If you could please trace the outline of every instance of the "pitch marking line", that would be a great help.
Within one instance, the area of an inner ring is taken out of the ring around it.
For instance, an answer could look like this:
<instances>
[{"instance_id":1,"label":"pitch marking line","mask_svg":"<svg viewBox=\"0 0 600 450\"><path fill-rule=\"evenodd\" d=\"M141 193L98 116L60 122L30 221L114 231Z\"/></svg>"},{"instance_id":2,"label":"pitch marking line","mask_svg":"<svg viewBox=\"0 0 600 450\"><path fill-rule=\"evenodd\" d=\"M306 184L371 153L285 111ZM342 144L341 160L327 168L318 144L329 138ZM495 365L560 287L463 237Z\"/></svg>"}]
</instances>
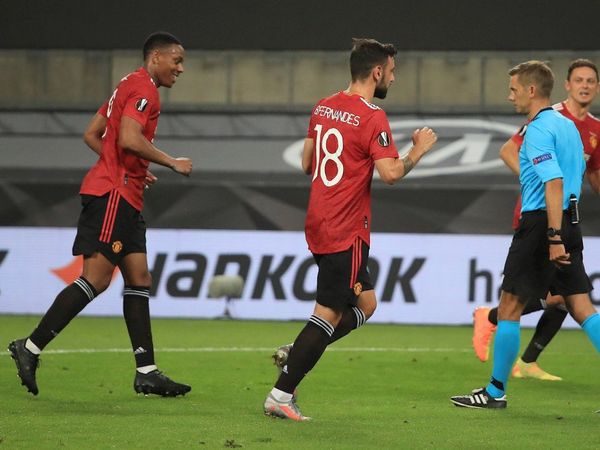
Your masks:
<instances>
[{"instance_id":1,"label":"pitch marking line","mask_svg":"<svg viewBox=\"0 0 600 450\"><path fill-rule=\"evenodd\" d=\"M330 352L364 352L368 353L372 352L409 353L467 353L472 352L472 349L460 348L427 348L409 347L405 348L391 347L344 347L327 349ZM226 353L273 352L276 347L197 347L193 348L163 348L155 349L155 352L172 353ZM126 348L107 348L103 349L50 349L43 352L44 355L49 354L76 354L81 353L85 354L100 353L131 353L133 350ZM8 356L9 352L2 352L0 356Z\"/></svg>"}]
</instances>

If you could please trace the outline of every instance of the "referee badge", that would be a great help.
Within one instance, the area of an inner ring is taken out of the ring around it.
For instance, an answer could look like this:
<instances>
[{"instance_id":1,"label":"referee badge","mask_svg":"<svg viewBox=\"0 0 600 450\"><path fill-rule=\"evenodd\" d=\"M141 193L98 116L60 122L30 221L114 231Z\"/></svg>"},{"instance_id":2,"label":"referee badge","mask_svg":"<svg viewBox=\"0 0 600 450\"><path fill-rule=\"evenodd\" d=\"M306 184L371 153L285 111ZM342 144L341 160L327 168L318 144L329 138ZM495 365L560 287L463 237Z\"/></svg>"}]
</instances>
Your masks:
<instances>
[{"instance_id":1,"label":"referee badge","mask_svg":"<svg viewBox=\"0 0 600 450\"><path fill-rule=\"evenodd\" d=\"M113 253L117 254L120 253L123 248L123 245L121 241L114 241L112 244L112 249Z\"/></svg>"},{"instance_id":2,"label":"referee badge","mask_svg":"<svg viewBox=\"0 0 600 450\"><path fill-rule=\"evenodd\" d=\"M354 286L353 288L355 296L359 296L362 292L363 288L361 283L359 282L357 282Z\"/></svg>"}]
</instances>

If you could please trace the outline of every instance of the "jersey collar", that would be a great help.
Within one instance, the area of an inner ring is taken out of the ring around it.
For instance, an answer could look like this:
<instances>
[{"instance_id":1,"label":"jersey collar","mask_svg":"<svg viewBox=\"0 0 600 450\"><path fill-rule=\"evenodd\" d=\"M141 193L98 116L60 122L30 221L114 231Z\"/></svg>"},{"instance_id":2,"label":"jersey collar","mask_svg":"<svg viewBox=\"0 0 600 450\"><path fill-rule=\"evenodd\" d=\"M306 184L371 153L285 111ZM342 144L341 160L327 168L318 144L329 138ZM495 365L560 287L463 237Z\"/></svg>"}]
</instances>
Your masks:
<instances>
[{"instance_id":1,"label":"jersey collar","mask_svg":"<svg viewBox=\"0 0 600 450\"><path fill-rule=\"evenodd\" d=\"M532 118L530 122L534 121L542 112L546 111L553 110L552 106L548 106L548 107L543 108L537 112L537 114Z\"/></svg>"}]
</instances>

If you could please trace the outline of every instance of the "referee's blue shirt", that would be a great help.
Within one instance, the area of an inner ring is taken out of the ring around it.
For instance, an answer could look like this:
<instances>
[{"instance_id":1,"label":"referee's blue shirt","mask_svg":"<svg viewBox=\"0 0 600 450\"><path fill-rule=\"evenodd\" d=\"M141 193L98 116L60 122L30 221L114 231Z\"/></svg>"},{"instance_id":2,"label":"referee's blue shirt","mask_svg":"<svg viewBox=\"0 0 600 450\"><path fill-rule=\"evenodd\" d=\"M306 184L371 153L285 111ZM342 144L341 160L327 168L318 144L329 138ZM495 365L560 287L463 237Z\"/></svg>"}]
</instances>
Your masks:
<instances>
[{"instance_id":1,"label":"referee's blue shirt","mask_svg":"<svg viewBox=\"0 0 600 450\"><path fill-rule=\"evenodd\" d=\"M520 164L520 178L522 198L522 212L546 209L545 194L545 182L559 178L563 178L563 210L568 208L570 195L574 194L579 199L585 169L584 152L580 135L574 123L552 108L548 107L541 110L527 126L523 143L519 154Z\"/></svg>"}]
</instances>

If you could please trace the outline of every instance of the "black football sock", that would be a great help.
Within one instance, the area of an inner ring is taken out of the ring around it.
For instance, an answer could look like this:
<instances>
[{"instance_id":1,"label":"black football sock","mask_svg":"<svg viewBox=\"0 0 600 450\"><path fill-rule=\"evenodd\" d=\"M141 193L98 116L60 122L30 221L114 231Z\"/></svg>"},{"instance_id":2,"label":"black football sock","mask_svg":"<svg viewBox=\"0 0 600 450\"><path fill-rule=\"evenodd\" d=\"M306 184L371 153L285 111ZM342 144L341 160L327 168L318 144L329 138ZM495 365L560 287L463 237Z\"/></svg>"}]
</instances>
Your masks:
<instances>
[{"instance_id":1,"label":"black football sock","mask_svg":"<svg viewBox=\"0 0 600 450\"><path fill-rule=\"evenodd\" d=\"M542 299L532 300L527 302L523 311L521 315L526 315L534 312L539 311L545 308L545 303ZM489 310L488 319L492 324L497 325L498 323L498 307L495 307Z\"/></svg>"},{"instance_id":2,"label":"black football sock","mask_svg":"<svg viewBox=\"0 0 600 450\"><path fill-rule=\"evenodd\" d=\"M123 293L123 312L136 362L136 367L142 367L155 365L153 344L149 308L149 287L125 286Z\"/></svg>"},{"instance_id":3,"label":"black football sock","mask_svg":"<svg viewBox=\"0 0 600 450\"><path fill-rule=\"evenodd\" d=\"M535 362L543 350L558 332L560 329L567 315L567 311L553 307L545 310L539 320L534 334L521 358L524 362L528 363Z\"/></svg>"},{"instance_id":4,"label":"black football sock","mask_svg":"<svg viewBox=\"0 0 600 450\"><path fill-rule=\"evenodd\" d=\"M522 313L522 315L526 315L534 312L542 310L546 308L546 304L545 300L541 299L536 299L534 300L529 300L526 304L524 309Z\"/></svg>"},{"instance_id":5,"label":"black football sock","mask_svg":"<svg viewBox=\"0 0 600 450\"><path fill-rule=\"evenodd\" d=\"M84 277L80 277L60 292L29 338L37 347L41 350L68 325L70 321L82 311L88 303L92 301L97 294L96 290Z\"/></svg>"},{"instance_id":6,"label":"black football sock","mask_svg":"<svg viewBox=\"0 0 600 450\"><path fill-rule=\"evenodd\" d=\"M492 324L497 325L498 323L498 307L491 308L488 314L488 319Z\"/></svg>"},{"instance_id":7,"label":"black football sock","mask_svg":"<svg viewBox=\"0 0 600 450\"><path fill-rule=\"evenodd\" d=\"M306 325L296 339L288 358L287 363L274 387L286 393L293 393L295 389L304 377L315 365L322 355L330 341L334 328L329 322L313 314Z\"/></svg>"},{"instance_id":8,"label":"black football sock","mask_svg":"<svg viewBox=\"0 0 600 450\"><path fill-rule=\"evenodd\" d=\"M329 344L330 344L340 339L348 334L353 330L363 325L367 320L365 315L360 308L354 306L352 307L347 307L344 312L340 321L331 337Z\"/></svg>"}]
</instances>

